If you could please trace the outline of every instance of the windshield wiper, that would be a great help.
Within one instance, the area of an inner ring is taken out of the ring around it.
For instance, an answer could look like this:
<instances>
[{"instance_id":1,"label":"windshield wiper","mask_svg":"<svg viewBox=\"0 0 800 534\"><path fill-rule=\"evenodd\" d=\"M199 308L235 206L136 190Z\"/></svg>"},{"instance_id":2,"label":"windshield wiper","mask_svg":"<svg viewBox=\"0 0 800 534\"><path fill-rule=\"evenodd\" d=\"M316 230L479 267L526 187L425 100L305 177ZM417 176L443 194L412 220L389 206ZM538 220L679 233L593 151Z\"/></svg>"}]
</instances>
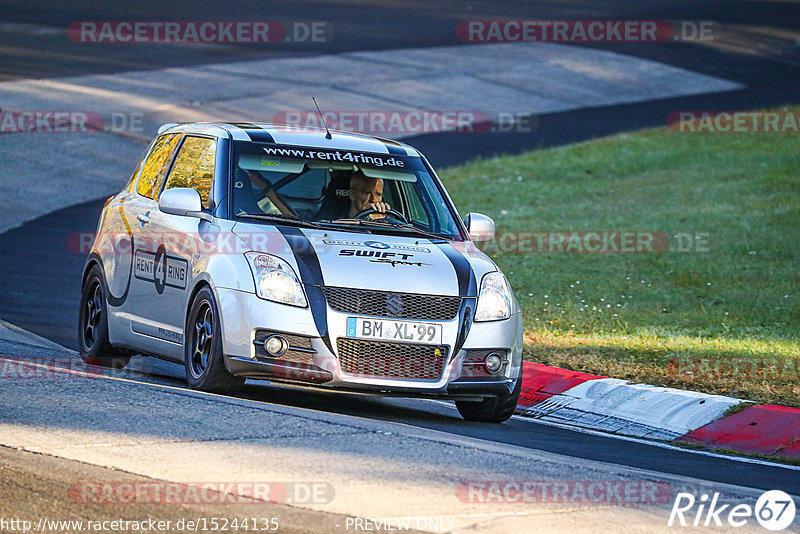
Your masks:
<instances>
[{"instance_id":1,"label":"windshield wiper","mask_svg":"<svg viewBox=\"0 0 800 534\"><path fill-rule=\"evenodd\" d=\"M270 221L296 225L319 229L322 229L322 226L310 221L303 220L294 216L274 214L259 214L244 213L236 215L236 217Z\"/></svg>"},{"instance_id":2,"label":"windshield wiper","mask_svg":"<svg viewBox=\"0 0 800 534\"><path fill-rule=\"evenodd\" d=\"M442 236L428 232L417 227L410 223L402 224L404 223L390 223L396 228L404 230L428 237L434 239L438 239L442 240L447 238Z\"/></svg>"},{"instance_id":3,"label":"windshield wiper","mask_svg":"<svg viewBox=\"0 0 800 534\"><path fill-rule=\"evenodd\" d=\"M441 240L446 238L439 235L434 234L418 228L410 223L396 223L386 222L384 223L390 225L396 229L406 231L420 235L422 235L432 239L437 239Z\"/></svg>"},{"instance_id":4,"label":"windshield wiper","mask_svg":"<svg viewBox=\"0 0 800 534\"><path fill-rule=\"evenodd\" d=\"M350 218L338 218L333 220L323 219L318 222L324 223L333 224L355 224L362 225L368 222L362 219Z\"/></svg>"}]
</instances>

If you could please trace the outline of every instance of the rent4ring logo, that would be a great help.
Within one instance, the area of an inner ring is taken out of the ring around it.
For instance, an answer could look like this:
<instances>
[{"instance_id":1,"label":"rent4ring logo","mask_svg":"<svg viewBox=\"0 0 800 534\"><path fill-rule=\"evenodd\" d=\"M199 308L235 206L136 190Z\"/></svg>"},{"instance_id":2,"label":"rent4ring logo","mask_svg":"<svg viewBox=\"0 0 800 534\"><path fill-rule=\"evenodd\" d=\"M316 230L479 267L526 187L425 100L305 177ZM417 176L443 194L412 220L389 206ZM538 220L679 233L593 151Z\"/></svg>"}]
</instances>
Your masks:
<instances>
[{"instance_id":1,"label":"rent4ring logo","mask_svg":"<svg viewBox=\"0 0 800 534\"><path fill-rule=\"evenodd\" d=\"M721 527L725 526L738 527L745 526L754 519L764 528L773 531L785 530L794 520L796 512L795 504L791 496L781 490L771 490L762 494L753 505L746 503L730 504L719 504L720 493L716 492L712 495L703 494L698 498L692 493L681 492L677 494L666 526L693 527Z\"/></svg>"},{"instance_id":2,"label":"rent4ring logo","mask_svg":"<svg viewBox=\"0 0 800 534\"><path fill-rule=\"evenodd\" d=\"M154 283L158 293L162 294L167 286L179 289L185 289L188 269L188 262L181 258L167 255L165 247L161 244L155 253L139 249L135 250L135 267L134 274L137 279Z\"/></svg>"}]
</instances>

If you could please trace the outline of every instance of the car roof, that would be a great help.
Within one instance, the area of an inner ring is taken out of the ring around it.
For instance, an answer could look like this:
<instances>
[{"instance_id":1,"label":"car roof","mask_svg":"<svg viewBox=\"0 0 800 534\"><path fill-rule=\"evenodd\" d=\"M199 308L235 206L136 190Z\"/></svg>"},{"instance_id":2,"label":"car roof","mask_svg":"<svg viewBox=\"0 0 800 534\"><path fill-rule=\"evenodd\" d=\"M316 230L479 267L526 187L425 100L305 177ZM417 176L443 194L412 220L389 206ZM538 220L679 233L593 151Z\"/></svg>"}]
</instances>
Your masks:
<instances>
[{"instance_id":1,"label":"car roof","mask_svg":"<svg viewBox=\"0 0 800 534\"><path fill-rule=\"evenodd\" d=\"M157 134L172 133L194 133L226 137L240 141L263 142L312 148L350 150L378 153L394 154L404 156L420 157L421 155L415 148L400 142L369 135L338 130L331 130L331 139L326 138L326 129L267 123L221 122L213 123L170 123L162 125Z\"/></svg>"}]
</instances>

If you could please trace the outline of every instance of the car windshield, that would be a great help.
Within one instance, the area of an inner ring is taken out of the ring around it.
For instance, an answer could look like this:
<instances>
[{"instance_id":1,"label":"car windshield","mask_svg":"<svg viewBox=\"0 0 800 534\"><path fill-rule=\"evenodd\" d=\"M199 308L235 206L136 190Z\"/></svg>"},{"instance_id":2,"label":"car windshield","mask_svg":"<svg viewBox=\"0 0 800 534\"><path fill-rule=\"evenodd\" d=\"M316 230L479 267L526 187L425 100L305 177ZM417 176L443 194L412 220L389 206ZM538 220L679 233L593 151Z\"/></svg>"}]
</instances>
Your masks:
<instances>
[{"instance_id":1,"label":"car windshield","mask_svg":"<svg viewBox=\"0 0 800 534\"><path fill-rule=\"evenodd\" d=\"M378 154L344 150L286 146L239 141L233 143L233 178L231 182L234 215L238 217L273 219L286 218L332 227L351 228L356 225L378 231L396 231L417 233L458 240L462 239L455 217L435 181L420 158L390 154ZM371 207L379 203L379 213Z\"/></svg>"}]
</instances>

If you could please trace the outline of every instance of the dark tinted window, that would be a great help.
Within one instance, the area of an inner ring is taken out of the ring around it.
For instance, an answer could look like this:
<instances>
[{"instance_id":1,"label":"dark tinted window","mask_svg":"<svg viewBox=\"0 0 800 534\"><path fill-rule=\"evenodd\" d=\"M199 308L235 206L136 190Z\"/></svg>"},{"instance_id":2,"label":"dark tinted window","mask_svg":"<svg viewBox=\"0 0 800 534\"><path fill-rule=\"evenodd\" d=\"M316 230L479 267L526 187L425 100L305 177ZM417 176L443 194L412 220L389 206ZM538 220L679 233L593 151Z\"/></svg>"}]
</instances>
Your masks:
<instances>
[{"instance_id":1,"label":"dark tinted window","mask_svg":"<svg viewBox=\"0 0 800 534\"><path fill-rule=\"evenodd\" d=\"M352 222L335 222L353 217L363 212L361 226L368 226L375 218L374 228L381 227L380 223L396 223L392 231L403 230L403 225L450 239L461 239L459 227L451 208L435 180L419 157L391 154L366 153L342 149L330 149L294 146L283 146L250 142L234 141L233 148L234 173L232 183L233 211L236 216L265 214L299 219L332 227L340 226L353 229ZM386 203L398 214L374 217L367 210L378 201Z\"/></svg>"}]
</instances>

